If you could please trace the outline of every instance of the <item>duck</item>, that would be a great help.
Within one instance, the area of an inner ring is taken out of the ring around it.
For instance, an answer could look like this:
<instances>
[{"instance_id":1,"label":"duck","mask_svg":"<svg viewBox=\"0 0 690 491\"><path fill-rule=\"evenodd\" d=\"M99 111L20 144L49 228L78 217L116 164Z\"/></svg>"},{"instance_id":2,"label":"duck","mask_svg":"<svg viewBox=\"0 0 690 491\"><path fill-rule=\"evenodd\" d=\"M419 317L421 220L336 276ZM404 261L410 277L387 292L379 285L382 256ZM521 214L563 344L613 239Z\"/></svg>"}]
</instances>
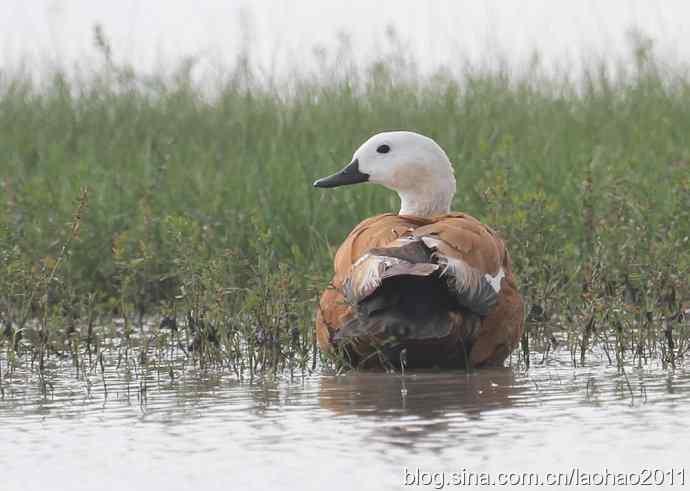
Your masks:
<instances>
[{"instance_id":1,"label":"duck","mask_svg":"<svg viewBox=\"0 0 690 491\"><path fill-rule=\"evenodd\" d=\"M502 366L519 342L524 331L524 306L512 269L512 262L504 240L490 227L467 213L450 211L456 188L455 169L444 150L432 138L410 131L391 131L374 134L354 152L351 162L338 172L313 182L315 188L331 188L362 183L378 184L397 193L400 199L399 213L385 213L364 220L352 230L335 254L333 279L321 295L316 311L316 337L321 350L328 353L339 352L353 368L474 368Z\"/></svg>"}]
</instances>

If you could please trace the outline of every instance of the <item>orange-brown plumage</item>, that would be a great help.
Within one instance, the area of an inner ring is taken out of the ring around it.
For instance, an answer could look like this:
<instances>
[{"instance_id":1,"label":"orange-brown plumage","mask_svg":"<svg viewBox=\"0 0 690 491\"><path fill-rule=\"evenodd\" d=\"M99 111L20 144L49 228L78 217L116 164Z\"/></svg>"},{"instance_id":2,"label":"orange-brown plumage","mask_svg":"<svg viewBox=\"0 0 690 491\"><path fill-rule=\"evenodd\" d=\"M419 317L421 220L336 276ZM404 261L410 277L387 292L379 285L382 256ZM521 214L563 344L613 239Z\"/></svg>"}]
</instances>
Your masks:
<instances>
[{"instance_id":1,"label":"orange-brown plumage","mask_svg":"<svg viewBox=\"0 0 690 491\"><path fill-rule=\"evenodd\" d=\"M337 251L334 262L335 273L330 285L321 296L316 321L317 338L322 349L327 351L333 349L332 336L354 315L353 307L346 302L342 289L354 263L371 249L384 248L400 237L409 236L423 237L428 236L436 237L446 245L444 252L465 262L483 273L496 274L501 266L505 272L497 304L489 314L481 319L468 356L471 366L500 365L520 340L523 330L523 305L514 280L509 256L502 241L494 231L471 216L463 213L452 213L436 217L421 217L384 214L367 219L356 226ZM465 318L458 312L457 330L462 331ZM369 346L358 345L360 355L366 356ZM461 332L456 332L456 338L461 336Z\"/></svg>"}]
</instances>

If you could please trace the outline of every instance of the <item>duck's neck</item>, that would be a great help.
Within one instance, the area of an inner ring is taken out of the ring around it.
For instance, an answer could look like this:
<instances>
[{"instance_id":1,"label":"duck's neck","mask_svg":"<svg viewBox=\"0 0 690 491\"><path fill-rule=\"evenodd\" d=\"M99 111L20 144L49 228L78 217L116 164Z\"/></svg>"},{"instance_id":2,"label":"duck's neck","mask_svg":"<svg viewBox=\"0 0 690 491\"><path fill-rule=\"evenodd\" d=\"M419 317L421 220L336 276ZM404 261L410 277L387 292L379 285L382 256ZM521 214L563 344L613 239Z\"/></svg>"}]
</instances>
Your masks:
<instances>
[{"instance_id":1,"label":"duck's neck","mask_svg":"<svg viewBox=\"0 0 690 491\"><path fill-rule=\"evenodd\" d=\"M400 215L427 217L442 215L449 213L455 190L455 179L451 179L425 186L421 184L416 188L403 191L399 190L397 191L401 201Z\"/></svg>"}]
</instances>

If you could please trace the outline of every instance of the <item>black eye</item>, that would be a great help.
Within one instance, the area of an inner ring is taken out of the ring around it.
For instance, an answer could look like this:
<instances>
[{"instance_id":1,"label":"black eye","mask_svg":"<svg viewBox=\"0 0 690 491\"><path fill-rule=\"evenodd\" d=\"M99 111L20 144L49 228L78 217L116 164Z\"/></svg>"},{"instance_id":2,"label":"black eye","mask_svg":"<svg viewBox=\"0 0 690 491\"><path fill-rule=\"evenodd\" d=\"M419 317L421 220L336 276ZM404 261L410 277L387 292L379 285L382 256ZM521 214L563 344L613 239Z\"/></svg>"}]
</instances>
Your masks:
<instances>
[{"instance_id":1,"label":"black eye","mask_svg":"<svg viewBox=\"0 0 690 491\"><path fill-rule=\"evenodd\" d=\"M383 144L384 145L380 145L377 149L377 152L383 154L387 153L391 150L390 149L389 145Z\"/></svg>"}]
</instances>

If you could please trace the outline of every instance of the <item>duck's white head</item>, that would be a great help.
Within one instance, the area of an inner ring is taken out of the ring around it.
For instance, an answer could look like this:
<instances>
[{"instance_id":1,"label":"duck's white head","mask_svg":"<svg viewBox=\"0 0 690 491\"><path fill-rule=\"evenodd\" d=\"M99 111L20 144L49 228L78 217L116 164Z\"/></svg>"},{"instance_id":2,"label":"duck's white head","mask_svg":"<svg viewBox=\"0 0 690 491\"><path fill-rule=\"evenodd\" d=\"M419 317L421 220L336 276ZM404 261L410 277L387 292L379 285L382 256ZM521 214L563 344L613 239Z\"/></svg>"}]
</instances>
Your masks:
<instances>
[{"instance_id":1,"label":"duck's white head","mask_svg":"<svg viewBox=\"0 0 690 491\"><path fill-rule=\"evenodd\" d=\"M364 182L377 183L397 192L401 200L400 215L431 216L448 213L456 188L456 183L452 165L443 149L432 139L414 132L402 131L376 133L355 151L351 163L339 172L330 176L316 181L313 186L325 188Z\"/></svg>"}]
</instances>

